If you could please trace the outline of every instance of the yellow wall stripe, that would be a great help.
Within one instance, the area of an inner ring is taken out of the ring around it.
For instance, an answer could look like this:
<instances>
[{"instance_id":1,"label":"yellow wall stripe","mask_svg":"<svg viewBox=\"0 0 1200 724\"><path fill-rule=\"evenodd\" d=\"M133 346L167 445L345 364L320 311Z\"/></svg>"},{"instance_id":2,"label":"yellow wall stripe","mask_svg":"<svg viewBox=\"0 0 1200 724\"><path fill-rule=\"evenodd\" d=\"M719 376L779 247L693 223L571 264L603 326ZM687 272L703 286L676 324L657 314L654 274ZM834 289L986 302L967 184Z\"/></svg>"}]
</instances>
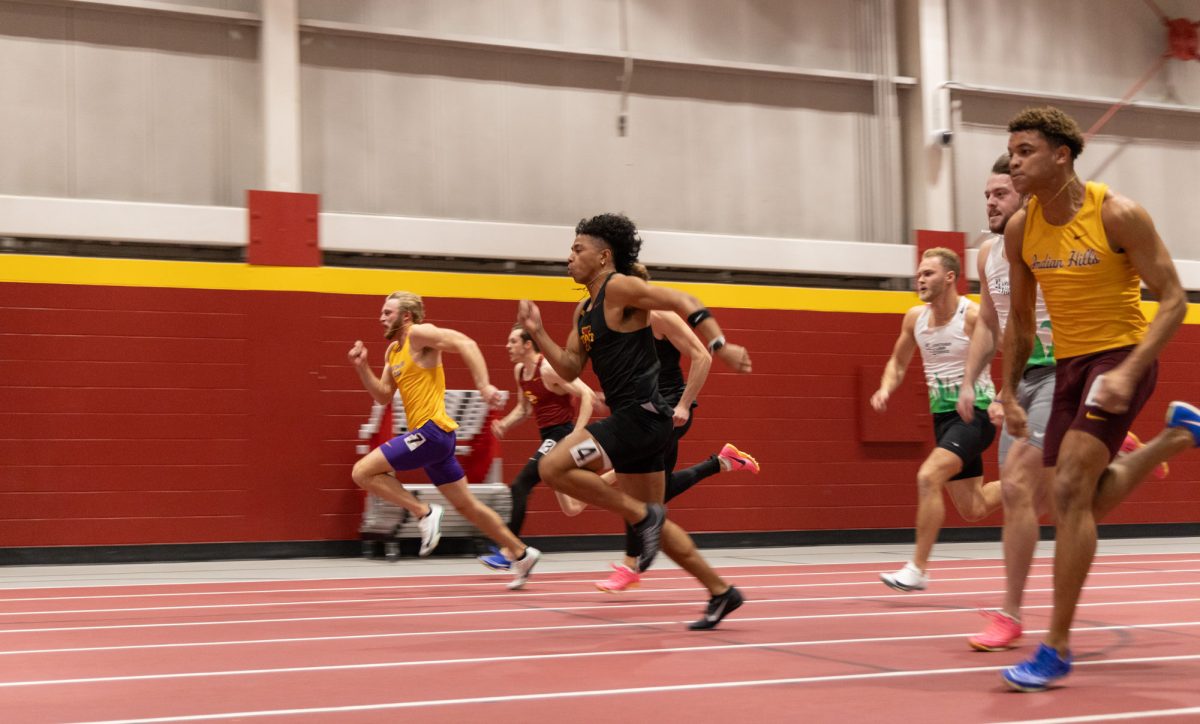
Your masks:
<instances>
[{"instance_id":1,"label":"yellow wall stripe","mask_svg":"<svg viewBox=\"0 0 1200 724\"><path fill-rule=\"evenodd\" d=\"M0 254L0 282L227 290L281 291L371 295L384 295L402 288L425 296L513 300L528 298L540 301L576 302L585 296L579 286L566 277L320 267L315 268L252 266L247 264ZM744 285L666 282L662 285L680 289L698 297L708 306L729 308L900 314L919 301L914 293ZM1200 305L1191 304L1186 320L1190 324L1200 324ZM1152 316L1158 305L1146 302L1147 314Z\"/></svg>"}]
</instances>

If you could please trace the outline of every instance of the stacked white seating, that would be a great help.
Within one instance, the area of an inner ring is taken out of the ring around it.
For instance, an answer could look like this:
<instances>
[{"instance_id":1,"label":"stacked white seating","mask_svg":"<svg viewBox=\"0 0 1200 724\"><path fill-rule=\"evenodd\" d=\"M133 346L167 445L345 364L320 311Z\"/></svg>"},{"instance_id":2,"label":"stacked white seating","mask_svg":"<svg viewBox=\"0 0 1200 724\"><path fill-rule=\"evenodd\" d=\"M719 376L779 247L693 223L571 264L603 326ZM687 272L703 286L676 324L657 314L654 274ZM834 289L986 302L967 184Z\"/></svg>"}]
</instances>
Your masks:
<instances>
[{"instance_id":1,"label":"stacked white seating","mask_svg":"<svg viewBox=\"0 0 1200 724\"><path fill-rule=\"evenodd\" d=\"M360 528L365 554L374 554L375 543L382 542L389 558L398 558L400 541L420 538L415 518L402 508L373 494L368 494ZM456 455L470 454L475 443L491 432L484 430L489 408L477 390L447 390L445 396L446 412L458 422ZM460 515L442 496L434 485L426 483L406 483L404 487L425 503L439 503L446 507L441 529L443 538L482 538L482 532ZM500 459L492 461L486 481L470 485L472 493L507 521L510 517L512 504L509 487L500 481ZM360 426L358 453L363 456L371 450L371 439L381 432L386 406L376 403L372 407L366 423ZM408 433L408 424L398 392L393 399L391 438ZM501 391L502 401L506 403L508 392ZM421 471L411 471L414 476L424 477Z\"/></svg>"}]
</instances>

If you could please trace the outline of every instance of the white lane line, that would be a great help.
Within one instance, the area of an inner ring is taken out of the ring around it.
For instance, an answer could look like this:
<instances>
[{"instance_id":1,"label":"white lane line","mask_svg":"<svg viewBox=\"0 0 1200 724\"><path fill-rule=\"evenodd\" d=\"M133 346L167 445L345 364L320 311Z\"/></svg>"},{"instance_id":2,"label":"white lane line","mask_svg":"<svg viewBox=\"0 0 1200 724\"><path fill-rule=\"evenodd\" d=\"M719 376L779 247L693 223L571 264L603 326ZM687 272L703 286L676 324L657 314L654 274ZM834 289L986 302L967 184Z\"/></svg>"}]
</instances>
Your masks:
<instances>
[{"instance_id":1,"label":"white lane line","mask_svg":"<svg viewBox=\"0 0 1200 724\"><path fill-rule=\"evenodd\" d=\"M20 597L0 597L0 603L122 599L250 595L395 590L497 588L497 581L473 583L451 583L435 582L420 584L406 584L384 583L373 585L286 588L238 589L215 591L149 592L117 594ZM778 578L820 576L870 576L872 584L877 583L877 576L881 571L875 567L858 571L800 571L780 573L729 573L728 569L722 570L726 576L740 579L753 578ZM1003 570L1001 565L982 566L934 567L930 569L939 582L989 580L1003 577L943 578L941 574L952 571L974 571ZM1094 571L1091 576L1124 575L1151 575L1161 573L1198 573L1200 569L1163 569L1144 571ZM535 581L540 585L578 585L589 584L591 580L537 577ZM674 576L650 576L643 579L648 582L687 581L694 580L690 575ZM814 586L847 585L864 585L862 580L844 582L802 584ZM1200 563L1200 559L1187 559L1168 563ZM1031 574L1029 578L1049 578L1052 574ZM1051 562L1035 564L1034 568L1049 567ZM1136 565L1133 563L1108 563L1108 565ZM487 573L474 574L461 574L460 578ZM214 584L189 584L206 587ZM565 572L557 571L553 575L558 575Z\"/></svg>"},{"instance_id":2,"label":"white lane line","mask_svg":"<svg viewBox=\"0 0 1200 724\"><path fill-rule=\"evenodd\" d=\"M335 616L310 616L286 618L250 618L232 621L198 621L159 623L123 623L98 626L23 628L0 629L0 634L18 634L135 628L162 628L192 626L224 626L237 623L274 623L292 621L338 621L362 618L409 618L439 616L461 616L519 614L552 614L569 611L608 611L624 609L656 609L674 606L695 606L697 602L666 602L668 603L604 604L572 606L549 606L545 608L513 609L474 609L458 611L405 611L394 614L355 614ZM909 599L975 596L1002 596L1003 590L991 591L952 591L944 593L883 593L878 596L834 596L795 598L766 598L750 602L761 604L838 602L842 600L856 600L860 602L874 602L881 599L905 598ZM1087 591L1107 591L1128 588L1167 588L1185 586L1200 586L1200 581L1187 581L1176 584L1134 584L1119 586L1090 586ZM1027 588L1026 593L1051 593L1055 588ZM746 586L745 591L776 586ZM1109 602L1116 604L1132 604L1141 602ZM1037 606L1024 606L1028 609Z\"/></svg>"},{"instance_id":3,"label":"white lane line","mask_svg":"<svg viewBox=\"0 0 1200 724\"><path fill-rule=\"evenodd\" d=\"M735 681L721 681L686 684L640 687L548 692L541 693L382 703L378 704L249 711L89 722L88 724L156 724L160 723L307 714L322 714L373 711L427 707L543 700L697 690L702 689L725 689L764 686L888 679L990 672L1003 670L1006 666L985 666L918 670ZM1075 666L1093 666L1197 660L1200 654L1162 657L1145 657L1096 661L1076 662Z\"/></svg>"},{"instance_id":4,"label":"white lane line","mask_svg":"<svg viewBox=\"0 0 1200 724\"><path fill-rule=\"evenodd\" d=\"M135 613L158 611L180 612L219 609L279 608L301 606L319 606L400 602L456 602L469 599L500 599L526 601L555 597L596 596L596 590L544 592L532 591L461 595L395 596L372 598L324 599L243 603L224 603L108 608L52 610L35 610L0 612L0 617L77 615L90 614ZM742 591L759 590L860 586L878 589L884 584L877 580L846 582L798 583L738 586ZM810 600L855 600L863 598L882 598L957 595L968 595L961 592L911 592L907 593L814 598ZM1200 585L1199 579L1191 581L1156 584L1132 584L1124 586L1092 586L1087 590L1098 590L1120 588L1145 588L1167 586ZM645 588L639 590L639 595L695 592L695 587L681 588ZM971 583L1004 580L999 576L939 579L939 583L967 582ZM1136 574L1181 573L1200 573L1200 569L1182 569L1173 571L1098 573L1092 575L1110 575L1131 576ZM1052 578L1052 575L1035 575L1028 578ZM1028 589L1029 592L1045 591L1050 589Z\"/></svg>"},{"instance_id":5,"label":"white lane line","mask_svg":"<svg viewBox=\"0 0 1200 724\"><path fill-rule=\"evenodd\" d=\"M407 585L386 584L367 586L296 588L159 593L152 592L131 594L60 596L13 598L0 598L0 603L122 599L281 594L368 591L481 588L496 589L499 584L495 581L479 583L466 583L454 584L438 583ZM870 576L871 580L801 584L795 586L878 585L878 569L869 571L804 573L800 572L764 574L724 574L739 579L756 578L792 578L810 575L825 575ZM539 585L571 585L588 588L584 593L595 594L591 579L556 579L538 577L533 580ZM643 583L654 583L696 580L690 576L643 576ZM1003 576L991 576L980 578L938 578L939 582L958 580L998 580ZM527 592L521 595L578 595L579 592ZM443 596L430 598L503 597L513 594L496 593L477 596ZM990 570L994 567L975 568L971 570ZM1160 571L1139 571L1140 574L1155 573ZM413 596L403 600L422 600ZM143 610L139 609L104 609L109 610ZM1029 577L1050 577L1040 574ZM1200 572L1199 568L1187 572ZM0 615L17 615L11 612Z\"/></svg>"},{"instance_id":6,"label":"white lane line","mask_svg":"<svg viewBox=\"0 0 1200 724\"><path fill-rule=\"evenodd\" d=\"M52 633L80 631L175 628L199 626L246 625L273 623L296 623L405 618L413 614L404 613L345 615L292 618L112 625L0 630L0 633ZM453 630L411 631L386 634L392 637L451 635L626 627L643 627L689 623L690 621L669 620L570 625ZM736 616L737 622L765 622L923 615L938 614L977 614L979 609L959 608L898 610L890 611L814 614L754 617ZM1078 608L1121 606L1161 605L1200 602L1200 598L1182 598L1135 601L1080 602ZM526 612L555 612L591 608L617 609L659 607L677 604L611 604L603 607L582 607L522 610ZM222 642L189 642L174 644L153 644L145 646L155 648L178 646L182 647L237 644L242 641ZM0 655L65 651L76 651L72 648L0 652ZM764 601L750 601L747 603L769 603L802 601L810 599L775 599ZM1023 606L1024 610L1051 609L1053 604ZM279 641L283 642L308 640L305 638L264 639L263 642ZM110 647L116 649L135 648L139 645ZM513 612L510 609L490 613ZM366 634L360 636L373 637L378 634ZM485 610L472 613L489 613ZM352 635L347 638L360 638ZM87 647L78 650L91 650Z\"/></svg>"},{"instance_id":7,"label":"white lane line","mask_svg":"<svg viewBox=\"0 0 1200 724\"><path fill-rule=\"evenodd\" d=\"M607 650L595 651L514 655L341 664L149 674L139 674L57 679L0 682L0 688L14 688L40 686L85 684L281 674L365 670L427 666L581 659L603 657L649 655L672 653L705 653L764 648L790 648L960 638L965 639L977 631L958 632L960 633L885 637L870 637L815 640L801 640L751 643ZM1199 621L1130 625L1118 625L1072 629L1072 633L1081 634L1094 632L1193 627L1200 625ZM1026 632L1032 634L1044 634L1046 629Z\"/></svg>"},{"instance_id":8,"label":"white lane line","mask_svg":"<svg viewBox=\"0 0 1200 724\"><path fill-rule=\"evenodd\" d=\"M204 580L193 580L138 582L123 581L116 583L104 582L113 577L161 576L160 572L115 572L94 574L101 582L83 580L59 583L54 585L6 587L0 583L0 590L27 592L46 590L54 591L80 588L99 589L152 587L230 585L241 584L300 583L339 580L356 580L395 577L384 573L374 576L278 578L256 577L253 569L225 573L225 577L215 577ZM1157 563L1196 562L1200 559L1174 559L1170 556L1195 555L1200 552L1187 552L1159 553L1131 552L1098 554L1093 565L1147 565ZM872 567L869 572L879 572L874 566L895 566L901 561L895 557L867 561L834 561L812 562L780 561L776 562L749 561L721 567L725 570L797 566L805 567L858 566ZM965 570L1003 565L1003 557L966 558L950 557L934 560L992 562L982 566L965 566L935 570ZM472 574L431 572L410 576L419 579L459 578ZM709 552L720 557L737 559L746 553L721 549ZM1139 561L1108 561L1102 559L1119 558L1124 556L1161 556ZM597 573L596 567L560 570L555 573ZM1047 565L1053 562L1052 555L1034 557L1034 565ZM228 575L239 575L235 579ZM174 565L170 564L148 564L153 565ZM830 571L830 575L840 571ZM408 561L415 564L419 561Z\"/></svg>"},{"instance_id":9,"label":"white lane line","mask_svg":"<svg viewBox=\"0 0 1200 724\"><path fill-rule=\"evenodd\" d=\"M1189 707L1185 708L1151 710L1101 714L1032 720L1026 719L995 723L996 724L1071 724L1087 722L1093 722L1114 721L1136 719L1151 719L1196 714L1200 714L1200 707Z\"/></svg>"},{"instance_id":10,"label":"white lane line","mask_svg":"<svg viewBox=\"0 0 1200 724\"><path fill-rule=\"evenodd\" d=\"M74 647L0 651L0 656L13 656L33 654L80 653L129 650L278 644L373 639L389 639L414 637L492 634L639 627L650 627L690 623L682 620L654 621L494 628L396 632L260 639L239 639L235 640L116 645L112 646ZM951 609L923 609L912 611L882 612L855 614L835 614L840 617L895 615L976 614L974 609L955 608ZM738 622L759 621L794 620L808 618L827 618L831 615L820 615L773 617L736 617ZM1149 602L1155 604L1200 602L1200 597ZM1052 607L1049 605L1025 606L1026 610ZM1095 603L1079 605L1109 605Z\"/></svg>"}]
</instances>

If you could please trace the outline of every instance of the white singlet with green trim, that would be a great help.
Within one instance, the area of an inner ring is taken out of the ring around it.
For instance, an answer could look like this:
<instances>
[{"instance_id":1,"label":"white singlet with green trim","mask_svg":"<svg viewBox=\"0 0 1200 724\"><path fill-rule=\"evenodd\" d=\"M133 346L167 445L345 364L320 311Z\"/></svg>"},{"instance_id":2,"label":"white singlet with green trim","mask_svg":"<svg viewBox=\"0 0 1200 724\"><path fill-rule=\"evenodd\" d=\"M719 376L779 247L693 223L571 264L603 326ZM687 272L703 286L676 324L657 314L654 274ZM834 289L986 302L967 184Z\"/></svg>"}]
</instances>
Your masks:
<instances>
[{"instance_id":1,"label":"white singlet with green trim","mask_svg":"<svg viewBox=\"0 0 1200 724\"><path fill-rule=\"evenodd\" d=\"M996 235L985 262L984 272L987 279L989 293L998 316L1001 335L1004 333L1011 308L1010 287L1010 264L1006 256L1003 236ZM1026 366L1050 366L1055 364L1051 323L1040 286L1037 289L1035 313L1036 331L1032 352Z\"/></svg>"},{"instance_id":2,"label":"white singlet with green trim","mask_svg":"<svg viewBox=\"0 0 1200 724\"><path fill-rule=\"evenodd\" d=\"M970 303L966 297L960 297L956 311L948 323L937 327L930 327L932 308L927 304L917 319L914 332L921 353L928 390L931 413L954 412L965 371L969 342L965 327L966 314ZM985 370L975 382L975 407L984 411L995 396L995 390L989 373Z\"/></svg>"}]
</instances>

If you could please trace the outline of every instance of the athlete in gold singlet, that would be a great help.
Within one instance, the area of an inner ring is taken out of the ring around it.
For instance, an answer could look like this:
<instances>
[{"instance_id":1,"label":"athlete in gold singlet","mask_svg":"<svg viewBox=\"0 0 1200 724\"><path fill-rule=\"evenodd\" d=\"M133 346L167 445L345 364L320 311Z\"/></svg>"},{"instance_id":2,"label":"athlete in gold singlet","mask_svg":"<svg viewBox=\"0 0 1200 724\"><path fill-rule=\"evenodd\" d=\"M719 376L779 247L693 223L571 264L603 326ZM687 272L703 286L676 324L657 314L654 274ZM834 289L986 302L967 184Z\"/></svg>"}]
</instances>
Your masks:
<instances>
[{"instance_id":1,"label":"athlete in gold singlet","mask_svg":"<svg viewBox=\"0 0 1200 724\"><path fill-rule=\"evenodd\" d=\"M428 555L438 543L442 506L422 503L389 473L422 468L440 493L468 520L500 547L515 576L508 587L515 590L523 587L541 552L525 545L505 525L498 515L472 495L462 468L454 456L457 424L445 411L444 398L446 387L441 355L444 350L461 354L484 400L493 406L500 401L500 393L489 381L487 366L476 343L461 332L424 323L424 306L420 296L407 292L395 292L386 299L379 318L391 343L386 352L386 363L378 378L371 372L362 340L356 341L348 355L368 392L379 404L389 404L398 389L405 409L409 431L382 444L356 463L351 474L357 485L419 516L418 526L423 537L419 555Z\"/></svg>"},{"instance_id":2,"label":"athlete in gold singlet","mask_svg":"<svg viewBox=\"0 0 1200 724\"><path fill-rule=\"evenodd\" d=\"M1005 228L1005 253L1010 262L1011 312L1004 347L1005 389L1017 390L1035 335L1035 294L1040 285L1052 324L1057 364L1054 401L1042 448L1044 465L1056 468L1052 490L1057 526L1054 569L1054 607L1048 636L1031 659L1002 672L1008 686L1023 691L1042 691L1070 672L1069 632L1080 593L1096 550L1096 521L1115 507L1159 464L1200 440L1200 410L1181 402L1170 403L1167 428L1144 447L1113 462L1130 425L1153 391L1157 376L1157 356L1185 318L1186 298L1172 261L1147 212L1140 205L1098 183L1079 181L1073 166L1085 143L1075 121L1054 107L1024 110L1009 123L1010 170L1014 189L1030 197L1027 207L1014 215ZM1004 395L1005 418L1011 436L1026 438L1026 413L1014 395ZM1147 324L1140 305L1142 282L1159 301L1157 316Z\"/></svg>"}]
</instances>

